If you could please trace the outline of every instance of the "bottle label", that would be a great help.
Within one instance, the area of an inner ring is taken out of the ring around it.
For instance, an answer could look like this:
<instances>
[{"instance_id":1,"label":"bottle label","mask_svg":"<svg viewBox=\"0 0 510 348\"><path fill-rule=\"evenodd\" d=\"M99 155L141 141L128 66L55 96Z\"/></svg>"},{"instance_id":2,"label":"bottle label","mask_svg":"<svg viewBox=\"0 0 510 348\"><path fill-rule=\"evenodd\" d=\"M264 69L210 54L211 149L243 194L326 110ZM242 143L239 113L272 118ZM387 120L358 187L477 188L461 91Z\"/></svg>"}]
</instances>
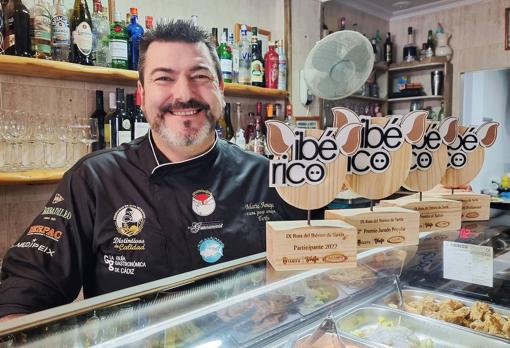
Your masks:
<instances>
[{"instance_id":1,"label":"bottle label","mask_svg":"<svg viewBox=\"0 0 510 348\"><path fill-rule=\"evenodd\" d=\"M131 132L129 131L118 131L118 145L125 143L129 143L131 140Z\"/></svg>"},{"instance_id":2,"label":"bottle label","mask_svg":"<svg viewBox=\"0 0 510 348\"><path fill-rule=\"evenodd\" d=\"M35 52L40 52L45 53L49 55L51 50L51 45L50 47L51 39L51 21L49 16L39 15L33 17L33 20L31 24L34 31L33 38L33 47Z\"/></svg>"},{"instance_id":3,"label":"bottle label","mask_svg":"<svg viewBox=\"0 0 510 348\"><path fill-rule=\"evenodd\" d=\"M233 72L239 72L240 65L239 52L237 49L233 49L232 52L232 68Z\"/></svg>"},{"instance_id":4,"label":"bottle label","mask_svg":"<svg viewBox=\"0 0 510 348\"><path fill-rule=\"evenodd\" d=\"M105 123L104 126L104 132L105 146L107 147L111 147L111 143L110 145L111 139L111 135L110 131L111 127L110 128L110 123Z\"/></svg>"},{"instance_id":5,"label":"bottle label","mask_svg":"<svg viewBox=\"0 0 510 348\"><path fill-rule=\"evenodd\" d=\"M112 60L126 60L127 62L127 51L128 53L127 44L127 40L111 39L109 45L111 57Z\"/></svg>"},{"instance_id":6,"label":"bottle label","mask_svg":"<svg viewBox=\"0 0 510 348\"><path fill-rule=\"evenodd\" d=\"M69 39L70 37L68 20L66 16L54 16L51 22L52 38L52 46L65 46L69 45Z\"/></svg>"},{"instance_id":7,"label":"bottle label","mask_svg":"<svg viewBox=\"0 0 510 348\"><path fill-rule=\"evenodd\" d=\"M74 44L76 45L81 53L86 56L89 56L92 50L92 31L90 26L85 20L77 26L72 35Z\"/></svg>"},{"instance_id":8,"label":"bottle label","mask_svg":"<svg viewBox=\"0 0 510 348\"><path fill-rule=\"evenodd\" d=\"M122 122L122 128L125 130L130 130L131 128L131 123L129 119L124 119Z\"/></svg>"},{"instance_id":9,"label":"bottle label","mask_svg":"<svg viewBox=\"0 0 510 348\"><path fill-rule=\"evenodd\" d=\"M143 136L148 133L149 129L150 128L148 123L144 122L136 122L134 128L134 137L137 138Z\"/></svg>"},{"instance_id":10,"label":"bottle label","mask_svg":"<svg viewBox=\"0 0 510 348\"><path fill-rule=\"evenodd\" d=\"M230 76L232 72L232 59L230 59L220 58L220 60L221 70L222 70L224 77L226 73L227 74Z\"/></svg>"},{"instance_id":11,"label":"bottle label","mask_svg":"<svg viewBox=\"0 0 510 348\"><path fill-rule=\"evenodd\" d=\"M262 62L261 62L258 60L251 62L251 79L252 83L254 82L258 82L262 83L263 81L263 67Z\"/></svg>"}]
</instances>

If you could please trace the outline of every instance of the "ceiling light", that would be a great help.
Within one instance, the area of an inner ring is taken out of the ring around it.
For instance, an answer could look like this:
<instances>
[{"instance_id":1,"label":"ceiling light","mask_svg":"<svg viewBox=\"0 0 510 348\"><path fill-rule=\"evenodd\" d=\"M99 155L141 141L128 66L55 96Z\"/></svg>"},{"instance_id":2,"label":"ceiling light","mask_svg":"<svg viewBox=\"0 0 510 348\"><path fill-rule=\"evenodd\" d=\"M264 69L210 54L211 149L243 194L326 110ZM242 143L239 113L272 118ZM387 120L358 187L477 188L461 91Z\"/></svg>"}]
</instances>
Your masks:
<instances>
[{"instance_id":1,"label":"ceiling light","mask_svg":"<svg viewBox=\"0 0 510 348\"><path fill-rule=\"evenodd\" d=\"M403 10L409 8L411 4L409 1L400 1L393 3L391 6L397 10Z\"/></svg>"}]
</instances>

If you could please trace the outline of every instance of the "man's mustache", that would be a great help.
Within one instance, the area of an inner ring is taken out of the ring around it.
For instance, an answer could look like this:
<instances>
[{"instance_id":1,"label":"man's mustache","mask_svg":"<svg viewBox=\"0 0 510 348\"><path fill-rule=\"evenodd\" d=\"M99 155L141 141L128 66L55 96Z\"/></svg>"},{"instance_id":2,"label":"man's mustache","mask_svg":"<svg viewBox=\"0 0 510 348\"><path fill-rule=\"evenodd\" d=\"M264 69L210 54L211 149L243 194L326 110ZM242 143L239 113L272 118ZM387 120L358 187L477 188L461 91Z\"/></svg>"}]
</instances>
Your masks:
<instances>
[{"instance_id":1,"label":"man's mustache","mask_svg":"<svg viewBox=\"0 0 510 348\"><path fill-rule=\"evenodd\" d=\"M210 109L210 106L207 104L194 99L190 99L189 101L185 102L179 102L163 105L159 110L161 114L167 113L177 109L191 109L195 108L199 109L208 110Z\"/></svg>"}]
</instances>

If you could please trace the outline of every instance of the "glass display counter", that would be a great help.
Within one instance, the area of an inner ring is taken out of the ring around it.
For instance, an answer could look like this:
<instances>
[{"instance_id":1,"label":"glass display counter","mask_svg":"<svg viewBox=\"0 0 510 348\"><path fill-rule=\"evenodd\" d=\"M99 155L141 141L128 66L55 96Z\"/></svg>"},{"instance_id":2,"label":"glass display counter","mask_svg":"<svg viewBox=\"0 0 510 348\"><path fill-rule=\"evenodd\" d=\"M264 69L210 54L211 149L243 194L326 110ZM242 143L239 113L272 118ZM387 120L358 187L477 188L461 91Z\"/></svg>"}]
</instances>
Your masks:
<instances>
[{"instance_id":1,"label":"glass display counter","mask_svg":"<svg viewBox=\"0 0 510 348\"><path fill-rule=\"evenodd\" d=\"M0 323L0 347L183 347L215 348L220 347L330 347L315 336L311 344L309 337L330 313L343 343L348 347L382 347L387 346L410 347L509 347L510 341L510 212L492 209L490 221L464 223L461 231L423 233L418 246L373 249L358 254L358 267L351 269L322 269L307 271L275 272L266 261L264 253L145 284ZM493 250L493 286L484 286L444 278L443 249L446 241L487 246Z\"/></svg>"}]
</instances>

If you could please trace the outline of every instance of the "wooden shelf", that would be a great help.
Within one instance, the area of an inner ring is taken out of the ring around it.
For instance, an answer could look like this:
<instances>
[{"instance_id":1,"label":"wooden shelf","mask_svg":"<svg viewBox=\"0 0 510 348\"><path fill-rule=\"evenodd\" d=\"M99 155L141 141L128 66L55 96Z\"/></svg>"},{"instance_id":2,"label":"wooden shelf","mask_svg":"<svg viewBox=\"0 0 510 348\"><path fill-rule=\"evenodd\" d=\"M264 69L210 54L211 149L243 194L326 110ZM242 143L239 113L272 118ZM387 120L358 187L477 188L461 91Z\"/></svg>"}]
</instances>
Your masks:
<instances>
[{"instance_id":1,"label":"wooden shelf","mask_svg":"<svg viewBox=\"0 0 510 348\"><path fill-rule=\"evenodd\" d=\"M346 99L355 99L371 101L384 102L385 102L388 100L384 98L378 98L365 96L357 95L353 94L345 98Z\"/></svg>"},{"instance_id":2,"label":"wooden shelf","mask_svg":"<svg viewBox=\"0 0 510 348\"><path fill-rule=\"evenodd\" d=\"M47 60L4 55L0 55L0 73L16 75L64 80L81 81L99 83L117 83L127 85L134 85L138 79L138 72L136 71L82 65L70 63ZM225 83L225 96L250 97L273 98L285 99L289 96L287 91L230 83Z\"/></svg>"},{"instance_id":3,"label":"wooden shelf","mask_svg":"<svg viewBox=\"0 0 510 348\"><path fill-rule=\"evenodd\" d=\"M33 170L18 172L0 172L0 185L11 184L30 184L53 183L58 182L63 176L63 175L67 169L63 168L58 168L54 169L45 169Z\"/></svg>"},{"instance_id":4,"label":"wooden shelf","mask_svg":"<svg viewBox=\"0 0 510 348\"><path fill-rule=\"evenodd\" d=\"M444 99L444 96L440 95L438 96L421 96L409 97L395 98L391 98L386 101L390 102L410 101L412 100L439 100Z\"/></svg>"},{"instance_id":5,"label":"wooden shelf","mask_svg":"<svg viewBox=\"0 0 510 348\"><path fill-rule=\"evenodd\" d=\"M395 64L390 66L388 70L391 72L402 71L414 70L431 69L435 67L443 67L447 61L447 57L430 57L423 61L406 63L408 62L403 62L399 64Z\"/></svg>"}]
</instances>

